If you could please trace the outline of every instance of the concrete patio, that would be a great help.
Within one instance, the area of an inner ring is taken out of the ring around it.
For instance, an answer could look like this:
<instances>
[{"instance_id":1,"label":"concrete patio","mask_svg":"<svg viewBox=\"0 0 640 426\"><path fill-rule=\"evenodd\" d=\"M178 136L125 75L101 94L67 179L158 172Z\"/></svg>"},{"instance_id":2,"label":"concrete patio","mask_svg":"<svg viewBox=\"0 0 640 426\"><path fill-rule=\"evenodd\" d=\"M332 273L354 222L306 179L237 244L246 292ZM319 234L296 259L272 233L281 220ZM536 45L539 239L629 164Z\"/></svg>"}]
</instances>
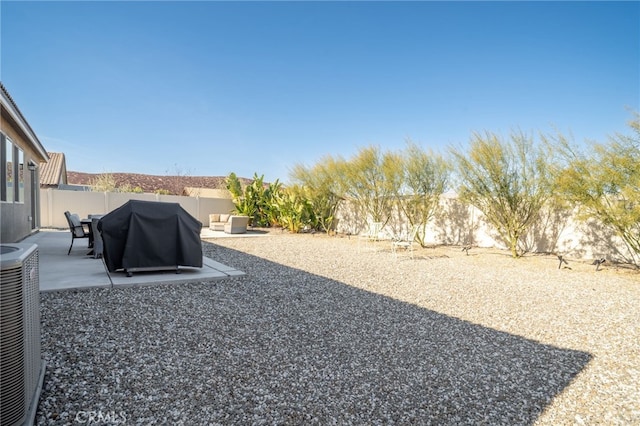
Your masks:
<instances>
[{"instance_id":1,"label":"concrete patio","mask_svg":"<svg viewBox=\"0 0 640 426\"><path fill-rule=\"evenodd\" d=\"M203 268L179 267L179 274L173 270L165 271L137 272L128 278L124 272L108 273L103 261L87 255L88 251L86 240L76 240L69 256L67 252L71 241L71 236L68 230L54 230L44 229L21 242L37 244L39 249L40 279L40 291L52 291L101 287L115 287L170 283L209 281L244 275L245 273L203 256Z\"/></svg>"}]
</instances>

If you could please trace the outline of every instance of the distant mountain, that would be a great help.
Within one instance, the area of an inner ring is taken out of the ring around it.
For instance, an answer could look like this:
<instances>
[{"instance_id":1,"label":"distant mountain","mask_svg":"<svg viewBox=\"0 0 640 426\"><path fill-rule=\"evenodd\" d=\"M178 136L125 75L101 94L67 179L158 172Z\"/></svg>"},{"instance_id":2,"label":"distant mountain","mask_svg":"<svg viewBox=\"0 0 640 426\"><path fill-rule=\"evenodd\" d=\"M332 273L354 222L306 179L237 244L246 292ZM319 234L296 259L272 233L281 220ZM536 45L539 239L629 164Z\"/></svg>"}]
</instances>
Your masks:
<instances>
[{"instance_id":1,"label":"distant mountain","mask_svg":"<svg viewBox=\"0 0 640 426\"><path fill-rule=\"evenodd\" d=\"M117 187L128 185L133 188L140 187L145 192L153 192L165 190L174 195L181 195L185 187L205 188L216 189L226 189L225 181L226 177L214 176L172 176L166 175L162 176L131 173L106 173L114 177ZM105 173L88 173L72 171L67 171L67 180L70 185L91 185L98 177ZM243 178L239 178L243 184L252 183L251 179Z\"/></svg>"}]
</instances>

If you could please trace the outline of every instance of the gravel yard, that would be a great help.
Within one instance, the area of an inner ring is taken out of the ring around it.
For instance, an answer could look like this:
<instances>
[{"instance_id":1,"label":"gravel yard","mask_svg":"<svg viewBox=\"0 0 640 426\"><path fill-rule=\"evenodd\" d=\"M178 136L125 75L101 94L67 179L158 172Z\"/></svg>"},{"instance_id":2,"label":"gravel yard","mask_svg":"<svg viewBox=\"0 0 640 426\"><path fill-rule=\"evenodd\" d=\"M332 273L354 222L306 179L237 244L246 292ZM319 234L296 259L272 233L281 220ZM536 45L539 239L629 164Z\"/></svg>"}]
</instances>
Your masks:
<instances>
[{"instance_id":1,"label":"gravel yard","mask_svg":"<svg viewBox=\"0 0 640 426\"><path fill-rule=\"evenodd\" d=\"M275 234L269 237L216 239L204 244L205 255L248 274L243 277L210 282L128 288L56 292L42 295L43 353L48 367L37 416L37 424L88 424L91 416L100 424L320 424L506 424L609 424L640 424L640 273L606 264L599 273L587 262L569 261L568 268L559 269L555 256L529 256L515 261L502 251L473 248L468 256L457 247L421 248L413 259L402 253L396 260L387 242L376 243L376 251L359 252L356 239L323 236Z\"/></svg>"}]
</instances>

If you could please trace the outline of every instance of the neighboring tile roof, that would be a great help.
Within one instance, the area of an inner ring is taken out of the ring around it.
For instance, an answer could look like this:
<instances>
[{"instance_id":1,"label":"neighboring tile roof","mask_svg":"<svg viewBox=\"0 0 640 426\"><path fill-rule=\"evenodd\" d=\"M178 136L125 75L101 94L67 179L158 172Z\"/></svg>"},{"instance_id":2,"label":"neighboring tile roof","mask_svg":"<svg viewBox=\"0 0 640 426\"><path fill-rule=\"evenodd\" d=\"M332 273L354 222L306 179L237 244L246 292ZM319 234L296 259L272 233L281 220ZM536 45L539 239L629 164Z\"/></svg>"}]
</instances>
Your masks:
<instances>
[{"instance_id":1,"label":"neighboring tile roof","mask_svg":"<svg viewBox=\"0 0 640 426\"><path fill-rule=\"evenodd\" d=\"M64 153L47 152L50 159L48 163L41 163L40 168L40 186L54 186L56 187L60 184L67 184L67 177L65 156Z\"/></svg>"}]
</instances>

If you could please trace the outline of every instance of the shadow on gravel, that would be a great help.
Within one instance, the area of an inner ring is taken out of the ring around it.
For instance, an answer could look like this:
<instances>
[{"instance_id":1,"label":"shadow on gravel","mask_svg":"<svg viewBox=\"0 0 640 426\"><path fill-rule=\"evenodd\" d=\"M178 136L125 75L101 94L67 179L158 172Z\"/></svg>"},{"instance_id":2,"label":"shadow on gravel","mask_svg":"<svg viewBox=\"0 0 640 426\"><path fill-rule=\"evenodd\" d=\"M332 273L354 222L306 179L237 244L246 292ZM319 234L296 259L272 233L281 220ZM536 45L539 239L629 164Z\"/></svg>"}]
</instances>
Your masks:
<instances>
[{"instance_id":1,"label":"shadow on gravel","mask_svg":"<svg viewBox=\"0 0 640 426\"><path fill-rule=\"evenodd\" d=\"M167 286L58 292L42 294L43 352L47 360L47 373L38 411L38 424L69 424L87 413L126 417L128 423L153 424L531 424L592 358L588 353L554 347L480 326L233 250L204 243L205 255L248 273L245 277L220 281Z\"/></svg>"}]
</instances>

